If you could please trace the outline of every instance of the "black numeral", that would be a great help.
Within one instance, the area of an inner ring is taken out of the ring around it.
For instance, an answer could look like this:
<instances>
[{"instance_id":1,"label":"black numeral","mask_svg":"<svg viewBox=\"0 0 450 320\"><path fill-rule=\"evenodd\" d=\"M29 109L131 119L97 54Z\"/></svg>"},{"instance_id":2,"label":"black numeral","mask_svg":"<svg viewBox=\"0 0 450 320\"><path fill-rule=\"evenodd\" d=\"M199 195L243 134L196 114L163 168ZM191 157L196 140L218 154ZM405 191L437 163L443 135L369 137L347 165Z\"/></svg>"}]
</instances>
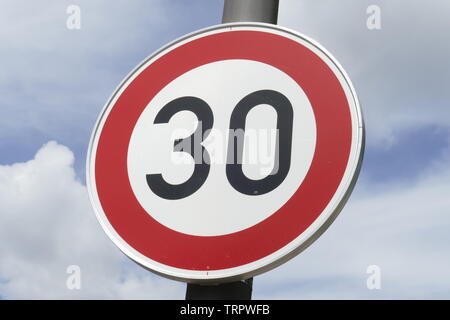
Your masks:
<instances>
[{"instance_id":1,"label":"black numeral","mask_svg":"<svg viewBox=\"0 0 450 320\"><path fill-rule=\"evenodd\" d=\"M292 139L293 119L293 111L292 106L288 99L282 94L276 91L270 90L260 90L252 93L243 98L237 105L232 113L230 121L230 137L228 147L228 153L232 158L227 160L226 173L227 177L231 185L238 191L244 194L251 195L261 195L270 192L279 186L287 176L290 168ZM244 139L235 134L237 132L245 132L245 126L246 118L250 110L261 104L266 104L271 106L277 111L277 135L275 153L274 166L272 172L264 178L257 180L250 179L245 176L242 169L242 160L244 143Z\"/></svg>"},{"instance_id":2,"label":"black numeral","mask_svg":"<svg viewBox=\"0 0 450 320\"><path fill-rule=\"evenodd\" d=\"M205 182L209 173L210 167L210 160L209 155L205 148L201 145L202 139L200 140L196 137L206 138L207 134L204 136L205 131L209 132L213 125L213 116L212 111L206 102L198 98L189 96L178 98L168 103L160 110L155 119L154 124L168 123L172 116L181 111L190 111L194 113L198 120L197 130L190 136L183 139L179 139L174 142L174 151L179 152L185 152L190 154L194 160L195 164L194 171L191 177L183 183L177 185L166 182L163 178L161 174L146 174L147 183L151 190L157 195L165 199L175 200L184 198L189 196L198 190ZM191 146L186 147L187 143Z\"/></svg>"}]
</instances>

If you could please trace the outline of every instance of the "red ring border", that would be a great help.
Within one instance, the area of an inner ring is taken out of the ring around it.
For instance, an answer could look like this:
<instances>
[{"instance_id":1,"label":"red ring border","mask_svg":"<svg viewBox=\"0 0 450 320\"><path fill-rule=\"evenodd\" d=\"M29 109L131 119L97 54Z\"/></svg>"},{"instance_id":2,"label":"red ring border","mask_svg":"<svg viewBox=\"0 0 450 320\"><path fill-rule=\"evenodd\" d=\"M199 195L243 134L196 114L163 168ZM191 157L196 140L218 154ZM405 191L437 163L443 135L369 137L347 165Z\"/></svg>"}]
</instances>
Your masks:
<instances>
[{"instance_id":1,"label":"red ring border","mask_svg":"<svg viewBox=\"0 0 450 320\"><path fill-rule=\"evenodd\" d=\"M124 90L112 107L101 130L95 154L95 175L97 194L106 217L119 236L130 246L146 257L161 264L180 269L208 271L233 268L257 261L275 252L291 242L306 230L322 213L338 188L345 172L350 154L352 135L351 114L345 92L335 74L324 61L306 46L287 37L265 31L245 30L225 30L221 32L200 37L175 48L171 47L168 51L144 69L140 68L137 75ZM294 79L304 91L312 105L317 127L316 147L311 166L304 180L296 192L279 210L263 221L247 229L227 235L205 237L188 235L169 229L154 219L141 207L132 190L127 173L127 154L130 137L140 114L156 94L174 79L188 71L205 64L228 59L244 59L262 62L274 66Z\"/></svg>"}]
</instances>

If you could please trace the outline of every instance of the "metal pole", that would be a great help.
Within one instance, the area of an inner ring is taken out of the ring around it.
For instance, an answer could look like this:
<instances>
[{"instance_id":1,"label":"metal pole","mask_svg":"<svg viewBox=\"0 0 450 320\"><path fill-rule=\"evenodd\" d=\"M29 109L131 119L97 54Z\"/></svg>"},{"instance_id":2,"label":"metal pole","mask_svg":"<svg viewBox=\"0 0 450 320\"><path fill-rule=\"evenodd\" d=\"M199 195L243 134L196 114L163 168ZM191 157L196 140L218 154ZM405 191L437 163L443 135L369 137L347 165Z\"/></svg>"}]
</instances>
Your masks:
<instances>
[{"instance_id":1,"label":"metal pole","mask_svg":"<svg viewBox=\"0 0 450 320\"><path fill-rule=\"evenodd\" d=\"M268 23L277 24L278 10L279 4L279 0L224 0L224 8L223 12L222 23L235 22L263 22Z\"/></svg>"},{"instance_id":2,"label":"metal pole","mask_svg":"<svg viewBox=\"0 0 450 320\"><path fill-rule=\"evenodd\" d=\"M261 22L277 24L279 0L224 0L224 5L222 23L237 22ZM187 284L186 296L186 300L220 300L224 299L235 300L251 300L252 289L253 285L253 278L245 280L215 285L209 285Z\"/></svg>"}]
</instances>

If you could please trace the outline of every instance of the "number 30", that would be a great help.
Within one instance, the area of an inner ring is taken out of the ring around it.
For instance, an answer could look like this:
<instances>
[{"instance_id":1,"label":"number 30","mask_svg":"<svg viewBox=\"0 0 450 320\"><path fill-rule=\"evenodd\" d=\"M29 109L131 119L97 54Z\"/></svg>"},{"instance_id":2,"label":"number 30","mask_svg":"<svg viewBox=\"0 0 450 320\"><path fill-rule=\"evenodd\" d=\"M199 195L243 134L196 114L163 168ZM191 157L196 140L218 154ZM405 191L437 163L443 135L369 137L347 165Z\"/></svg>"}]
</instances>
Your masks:
<instances>
[{"instance_id":1,"label":"number 30","mask_svg":"<svg viewBox=\"0 0 450 320\"><path fill-rule=\"evenodd\" d=\"M293 110L290 101L282 94L273 90L260 90L245 96L236 106L231 114L230 125L230 138L228 142L228 156L226 168L226 175L229 182L234 189L249 196L262 195L275 189L285 180L290 168L292 141L293 119ZM165 181L161 174L147 174L146 178L149 188L157 195L162 198L172 200L180 199L190 196L202 186L208 177L210 166L210 160L208 152L201 144L206 137L214 122L212 110L206 102L196 97L186 96L174 100L166 104L159 112L154 120L155 124L168 123L173 115L181 111L190 111L194 113L201 124L191 136L183 139L179 139L174 142L174 152L185 152L181 147L183 142L198 143L203 155L200 161L196 161L193 174L188 180L180 184L171 184ZM261 104L271 105L277 113L277 140L273 171L264 178L257 180L250 179L244 175L242 168L242 159L236 159L243 154L243 143L237 143L237 137L232 133L238 130L245 132L245 121L250 110ZM195 144L192 148L188 148L190 156L194 159ZM201 136L203 140L197 141L196 136Z\"/></svg>"}]
</instances>

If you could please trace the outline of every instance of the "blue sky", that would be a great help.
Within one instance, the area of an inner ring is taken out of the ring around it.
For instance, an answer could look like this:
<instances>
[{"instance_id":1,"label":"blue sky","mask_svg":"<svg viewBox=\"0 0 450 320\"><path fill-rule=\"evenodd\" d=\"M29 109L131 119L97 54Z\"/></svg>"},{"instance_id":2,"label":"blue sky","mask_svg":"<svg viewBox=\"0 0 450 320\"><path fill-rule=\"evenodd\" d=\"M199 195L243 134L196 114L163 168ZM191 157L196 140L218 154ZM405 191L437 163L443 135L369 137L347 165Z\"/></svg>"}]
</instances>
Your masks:
<instances>
[{"instance_id":1,"label":"blue sky","mask_svg":"<svg viewBox=\"0 0 450 320\"><path fill-rule=\"evenodd\" d=\"M185 34L221 22L222 0L82 1L8 0L2 2L0 15L0 297L12 298L184 298L185 285L153 275L130 262L109 241L98 226L86 195L84 172L86 152L92 128L101 109L118 84L143 59L163 45ZM315 243L298 257L275 270L254 279L254 298L306 298L450 298L450 256L448 252L450 219L450 103L450 44L448 40L450 5L446 0L428 2L416 0L391 1L333 0L280 0L279 24L310 36L326 47L341 63L351 78L361 101L366 123L367 143L364 164L358 184L348 204L331 228ZM83 290L73 291L66 289L66 267L71 264L81 265L83 277ZM71 3L81 7L81 30L66 29L66 9ZM382 30L368 30L366 9L371 3L381 7ZM382 290L368 290L366 267L373 264L378 265L382 273Z\"/></svg>"}]
</instances>

